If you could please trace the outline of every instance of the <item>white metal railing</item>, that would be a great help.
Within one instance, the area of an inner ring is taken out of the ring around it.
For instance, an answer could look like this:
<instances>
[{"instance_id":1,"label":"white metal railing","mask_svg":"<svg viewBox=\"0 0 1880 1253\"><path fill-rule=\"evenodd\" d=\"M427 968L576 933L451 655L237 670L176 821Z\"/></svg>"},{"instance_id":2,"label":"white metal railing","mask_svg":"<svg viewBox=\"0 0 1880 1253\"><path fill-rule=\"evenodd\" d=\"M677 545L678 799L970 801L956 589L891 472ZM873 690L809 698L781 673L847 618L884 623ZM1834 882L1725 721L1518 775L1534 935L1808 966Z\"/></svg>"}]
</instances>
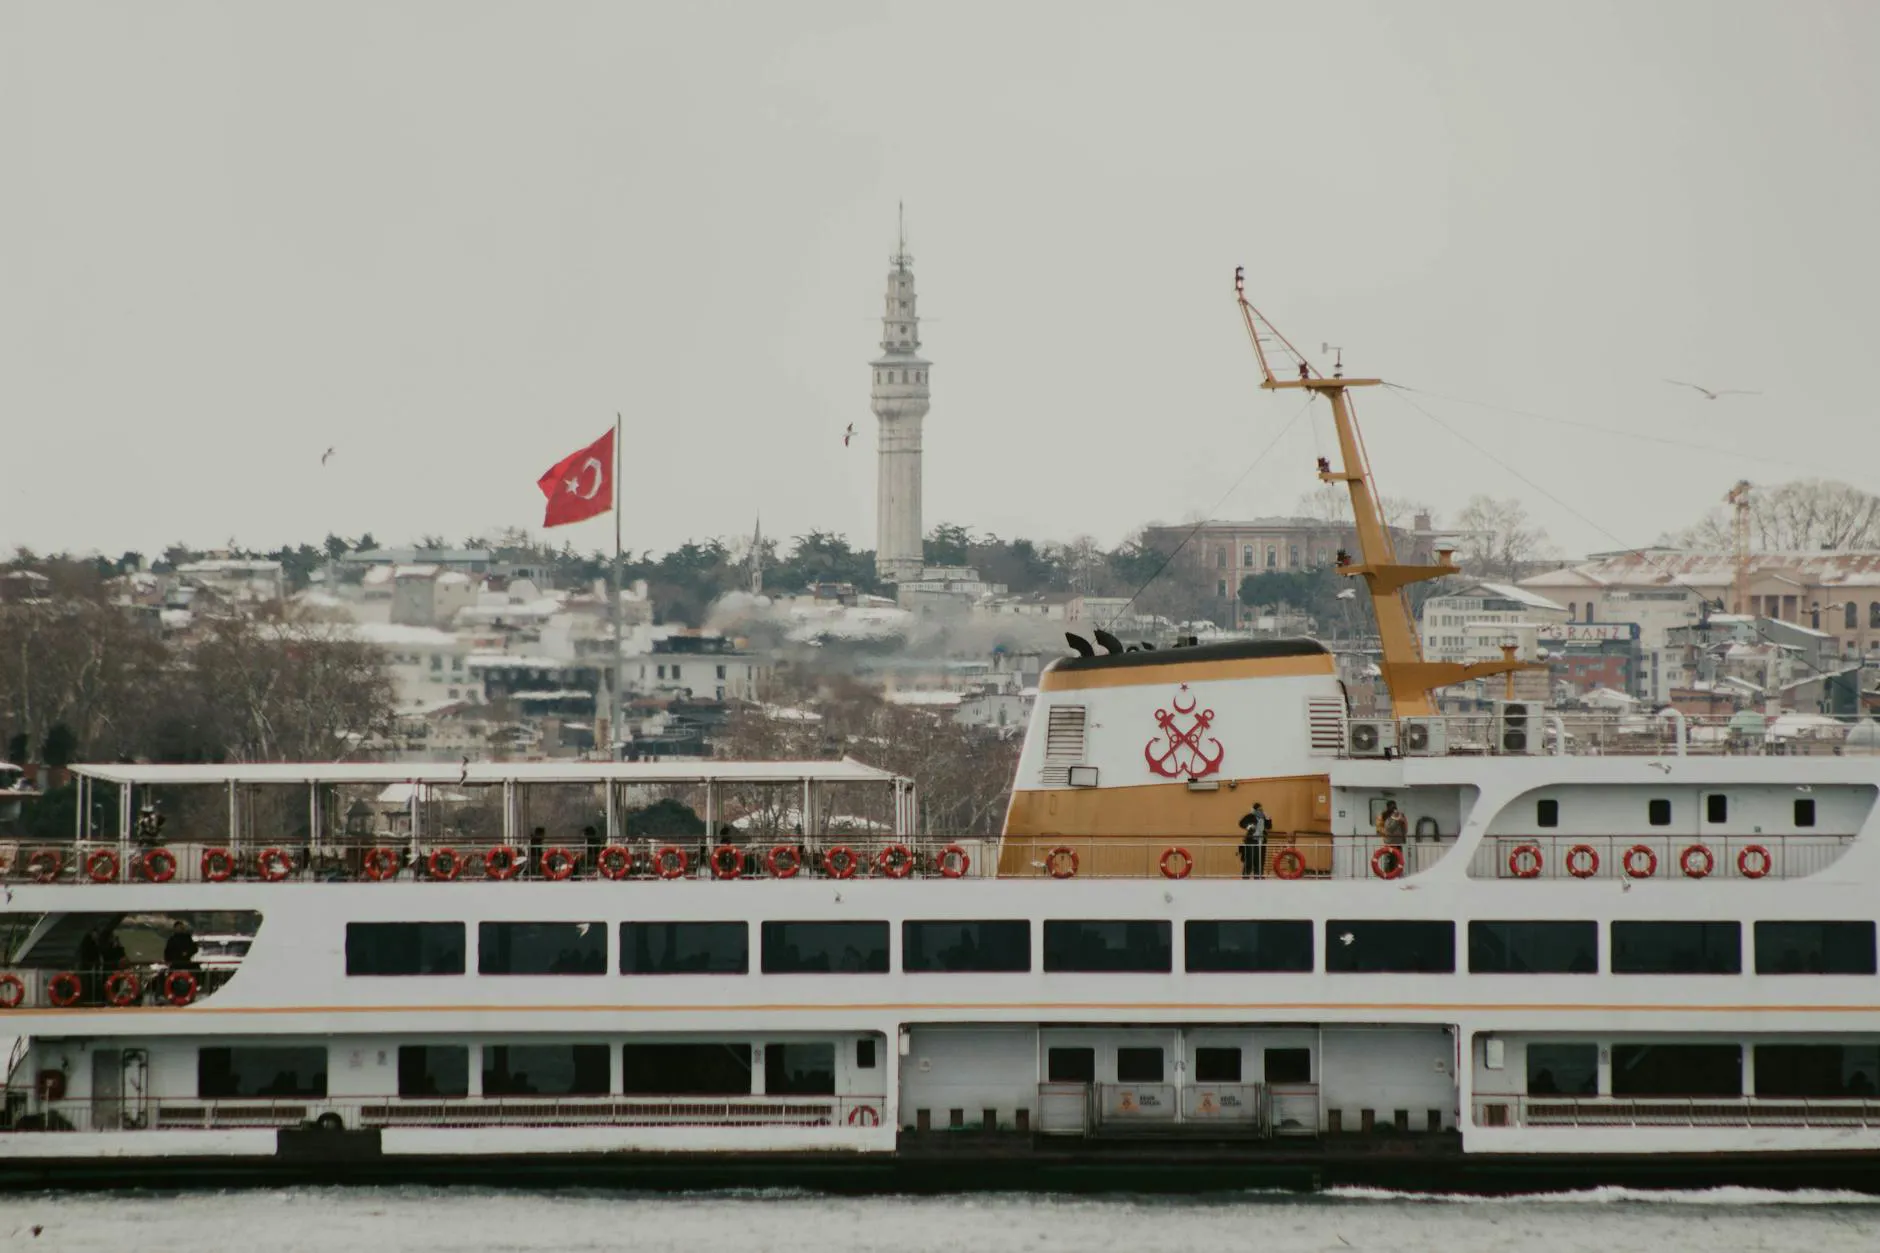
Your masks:
<instances>
[{"instance_id":1,"label":"white metal railing","mask_svg":"<svg viewBox=\"0 0 1880 1253\"><path fill-rule=\"evenodd\" d=\"M1611 880L1793 879L1815 874L1837 861L1854 842L1854 835L1693 836L1536 834L1491 836L1480 842L1469 863L1469 877L1482 879Z\"/></svg>"},{"instance_id":2,"label":"white metal railing","mask_svg":"<svg viewBox=\"0 0 1880 1253\"><path fill-rule=\"evenodd\" d=\"M1880 737L1848 735L1864 718L1810 714L1686 715L1677 711L1608 713L1546 708L1534 701L1525 724L1511 728L1492 711L1410 719L1350 718L1348 728L1373 728L1356 736L1348 729L1341 756L1364 757L1398 756L1563 755L1727 755L1731 756L1880 755Z\"/></svg>"},{"instance_id":3,"label":"white metal railing","mask_svg":"<svg viewBox=\"0 0 1880 1253\"><path fill-rule=\"evenodd\" d=\"M0 967L0 1023L8 1011L101 1008L168 1007L183 1008L211 995L230 980L240 963L174 971L161 963L138 963L111 970L66 968Z\"/></svg>"},{"instance_id":4,"label":"white metal railing","mask_svg":"<svg viewBox=\"0 0 1880 1253\"><path fill-rule=\"evenodd\" d=\"M1474 1102L1474 1123L1480 1127L1880 1127L1880 1101L1861 1099L1782 1098L1778 1097L1711 1098L1539 1097L1509 1095L1477 1097Z\"/></svg>"}]
</instances>

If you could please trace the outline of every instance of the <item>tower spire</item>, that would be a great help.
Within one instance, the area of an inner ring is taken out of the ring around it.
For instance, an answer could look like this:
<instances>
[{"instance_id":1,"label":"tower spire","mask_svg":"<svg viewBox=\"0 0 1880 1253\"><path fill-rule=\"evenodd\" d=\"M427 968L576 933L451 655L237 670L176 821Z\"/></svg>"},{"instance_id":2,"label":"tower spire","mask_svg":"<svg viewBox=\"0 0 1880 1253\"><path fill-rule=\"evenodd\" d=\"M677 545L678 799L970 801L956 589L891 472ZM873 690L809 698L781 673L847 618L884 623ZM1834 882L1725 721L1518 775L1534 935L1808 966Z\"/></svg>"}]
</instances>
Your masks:
<instances>
[{"instance_id":1,"label":"tower spire","mask_svg":"<svg viewBox=\"0 0 1880 1253\"><path fill-rule=\"evenodd\" d=\"M919 577L924 567L921 516L922 422L929 408L928 371L931 364L920 357L919 321L911 255L907 251L904 204L897 204L897 244L887 279L879 357L872 362L871 406L879 421L876 561L878 577L885 582L902 583Z\"/></svg>"}]
</instances>

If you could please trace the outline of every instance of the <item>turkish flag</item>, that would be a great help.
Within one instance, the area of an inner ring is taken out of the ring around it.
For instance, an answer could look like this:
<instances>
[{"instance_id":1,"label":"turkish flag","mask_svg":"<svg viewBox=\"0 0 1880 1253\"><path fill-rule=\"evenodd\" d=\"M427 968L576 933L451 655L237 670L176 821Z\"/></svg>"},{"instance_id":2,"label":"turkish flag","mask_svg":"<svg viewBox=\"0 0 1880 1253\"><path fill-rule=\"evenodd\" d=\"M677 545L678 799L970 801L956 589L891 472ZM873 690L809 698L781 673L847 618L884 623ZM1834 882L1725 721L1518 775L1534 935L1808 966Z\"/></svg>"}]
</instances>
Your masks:
<instances>
[{"instance_id":1,"label":"turkish flag","mask_svg":"<svg viewBox=\"0 0 1880 1253\"><path fill-rule=\"evenodd\" d=\"M613 506L614 432L611 428L605 435L590 445L558 462L537 481L547 501L543 527L552 527L582 521L608 512Z\"/></svg>"}]
</instances>

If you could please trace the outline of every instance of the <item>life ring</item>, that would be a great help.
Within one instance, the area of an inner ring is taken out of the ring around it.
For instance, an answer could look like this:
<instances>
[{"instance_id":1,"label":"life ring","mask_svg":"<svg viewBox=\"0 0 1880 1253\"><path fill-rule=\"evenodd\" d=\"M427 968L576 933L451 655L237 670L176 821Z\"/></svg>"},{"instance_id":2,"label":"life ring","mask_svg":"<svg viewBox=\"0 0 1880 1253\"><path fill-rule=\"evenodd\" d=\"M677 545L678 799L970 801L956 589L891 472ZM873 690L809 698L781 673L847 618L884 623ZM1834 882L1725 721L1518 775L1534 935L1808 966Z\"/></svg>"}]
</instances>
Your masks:
<instances>
[{"instance_id":1,"label":"life ring","mask_svg":"<svg viewBox=\"0 0 1880 1253\"><path fill-rule=\"evenodd\" d=\"M1050 876L1056 879L1068 879L1076 876L1079 868L1079 856L1075 849L1068 846L1057 846L1049 851L1046 857L1045 866Z\"/></svg>"},{"instance_id":2,"label":"life ring","mask_svg":"<svg viewBox=\"0 0 1880 1253\"><path fill-rule=\"evenodd\" d=\"M1531 842L1518 845L1510 851L1507 862L1510 873L1515 877L1523 879L1537 878L1542 871L1544 854L1540 846Z\"/></svg>"},{"instance_id":3,"label":"life ring","mask_svg":"<svg viewBox=\"0 0 1880 1253\"><path fill-rule=\"evenodd\" d=\"M596 869L602 877L612 881L617 881L626 878L631 872L633 865L633 854L629 848L617 845L611 845L601 849L596 858Z\"/></svg>"},{"instance_id":4,"label":"life ring","mask_svg":"<svg viewBox=\"0 0 1880 1253\"><path fill-rule=\"evenodd\" d=\"M230 850L223 848L211 848L203 850L200 860L201 876L205 882L224 882L231 878L235 865L233 855Z\"/></svg>"},{"instance_id":5,"label":"life ring","mask_svg":"<svg viewBox=\"0 0 1880 1253\"><path fill-rule=\"evenodd\" d=\"M1597 874L1600 864L1599 852L1591 846L1584 844L1576 844L1568 850L1564 860L1568 872L1574 877L1582 879L1590 878Z\"/></svg>"},{"instance_id":6,"label":"life ring","mask_svg":"<svg viewBox=\"0 0 1880 1253\"><path fill-rule=\"evenodd\" d=\"M175 1007L186 1007L196 999L199 986L196 976L192 972L185 970L173 970L167 974L162 983L163 995Z\"/></svg>"},{"instance_id":7,"label":"life ring","mask_svg":"<svg viewBox=\"0 0 1880 1253\"><path fill-rule=\"evenodd\" d=\"M1638 879L1649 878L1654 875L1658 862L1655 852L1645 845L1636 844L1627 849L1622 859L1622 869L1628 878ZM1642 856L1642 870L1640 860Z\"/></svg>"},{"instance_id":8,"label":"life ring","mask_svg":"<svg viewBox=\"0 0 1880 1253\"><path fill-rule=\"evenodd\" d=\"M453 881L457 879L464 868L466 859L457 853L456 849L449 847L443 847L433 851L427 858L426 867L429 877L436 880Z\"/></svg>"},{"instance_id":9,"label":"life ring","mask_svg":"<svg viewBox=\"0 0 1880 1253\"><path fill-rule=\"evenodd\" d=\"M523 862L523 854L516 846L500 845L490 848L484 858L485 874L487 878L494 880L511 880L520 872Z\"/></svg>"},{"instance_id":10,"label":"life ring","mask_svg":"<svg viewBox=\"0 0 1880 1253\"><path fill-rule=\"evenodd\" d=\"M38 849L28 856L27 868L34 880L40 883L49 883L54 881L62 870L64 865L63 855L56 849Z\"/></svg>"},{"instance_id":11,"label":"life ring","mask_svg":"<svg viewBox=\"0 0 1880 1253\"><path fill-rule=\"evenodd\" d=\"M397 851L393 848L381 846L369 850L365 855L363 864L366 877L375 882L388 880L396 876L399 868L399 859Z\"/></svg>"},{"instance_id":12,"label":"life ring","mask_svg":"<svg viewBox=\"0 0 1880 1253\"><path fill-rule=\"evenodd\" d=\"M1404 860L1401 850L1398 846L1385 844L1378 847L1370 857L1370 868L1375 876L1382 879L1393 880L1402 876L1404 872ZM1386 869L1385 860L1388 854L1389 864Z\"/></svg>"},{"instance_id":13,"label":"life ring","mask_svg":"<svg viewBox=\"0 0 1880 1253\"><path fill-rule=\"evenodd\" d=\"M1769 873L1773 865L1772 858L1767 848L1759 844L1751 844L1743 848L1738 854L1737 864L1740 875L1745 878L1758 879ZM1752 855L1759 859L1752 868L1751 859Z\"/></svg>"},{"instance_id":14,"label":"life ring","mask_svg":"<svg viewBox=\"0 0 1880 1253\"><path fill-rule=\"evenodd\" d=\"M279 882L285 880L292 871L293 865L291 857L285 850L278 848L268 848L260 854L257 861L257 869L262 879L269 882Z\"/></svg>"},{"instance_id":15,"label":"life ring","mask_svg":"<svg viewBox=\"0 0 1880 1253\"><path fill-rule=\"evenodd\" d=\"M848 879L853 877L861 865L861 860L855 852L846 845L836 845L825 851L823 858L824 869L829 876L836 879Z\"/></svg>"},{"instance_id":16,"label":"life ring","mask_svg":"<svg viewBox=\"0 0 1880 1253\"><path fill-rule=\"evenodd\" d=\"M79 976L72 972L61 972L51 977L46 986L49 1000L55 1006L63 1008L76 1005L82 996L83 986Z\"/></svg>"},{"instance_id":17,"label":"life ring","mask_svg":"<svg viewBox=\"0 0 1880 1253\"><path fill-rule=\"evenodd\" d=\"M1707 877L1714 869L1715 859L1708 847L1702 844L1694 844L1684 849L1679 860L1681 870L1688 877L1695 879Z\"/></svg>"},{"instance_id":18,"label":"life ring","mask_svg":"<svg viewBox=\"0 0 1880 1253\"><path fill-rule=\"evenodd\" d=\"M684 850L671 844L660 848L655 854L652 861L653 868L660 878L669 880L680 878L686 873L688 866L688 859Z\"/></svg>"},{"instance_id":19,"label":"life ring","mask_svg":"<svg viewBox=\"0 0 1880 1253\"><path fill-rule=\"evenodd\" d=\"M172 880L177 870L177 858L166 848L157 848L146 851L133 863L136 873L147 882L164 883Z\"/></svg>"},{"instance_id":20,"label":"life ring","mask_svg":"<svg viewBox=\"0 0 1880 1253\"><path fill-rule=\"evenodd\" d=\"M880 1117L879 1112L875 1107L867 1105L859 1105L851 1109L847 1117L847 1125L856 1126L871 1127L880 1125Z\"/></svg>"},{"instance_id":21,"label":"life ring","mask_svg":"<svg viewBox=\"0 0 1880 1253\"><path fill-rule=\"evenodd\" d=\"M118 1007L125 1007L135 1004L142 990L141 980L135 971L121 970L113 973L106 979L105 992L107 1001L112 1005Z\"/></svg>"},{"instance_id":22,"label":"life ring","mask_svg":"<svg viewBox=\"0 0 1880 1253\"><path fill-rule=\"evenodd\" d=\"M712 878L721 880L736 879L742 876L743 854L739 847L731 844L717 844L710 854L709 862Z\"/></svg>"},{"instance_id":23,"label":"life ring","mask_svg":"<svg viewBox=\"0 0 1880 1253\"><path fill-rule=\"evenodd\" d=\"M541 863L542 872L546 878L556 881L566 880L572 875L579 864L579 859L570 849L558 846L549 848L542 854Z\"/></svg>"},{"instance_id":24,"label":"life ring","mask_svg":"<svg viewBox=\"0 0 1880 1253\"><path fill-rule=\"evenodd\" d=\"M1286 847L1275 851L1272 860L1272 869L1275 876L1283 880L1299 880L1305 872L1305 860L1300 850L1294 847Z\"/></svg>"},{"instance_id":25,"label":"life ring","mask_svg":"<svg viewBox=\"0 0 1880 1253\"><path fill-rule=\"evenodd\" d=\"M964 877L971 864L971 859L966 849L957 843L950 843L941 850L936 860L938 871L943 878L956 879Z\"/></svg>"},{"instance_id":26,"label":"life ring","mask_svg":"<svg viewBox=\"0 0 1880 1253\"><path fill-rule=\"evenodd\" d=\"M86 875L95 883L107 883L117 880L120 865L117 853L110 849L98 849L88 855L85 862Z\"/></svg>"},{"instance_id":27,"label":"life ring","mask_svg":"<svg viewBox=\"0 0 1880 1253\"><path fill-rule=\"evenodd\" d=\"M1166 879L1186 879L1191 872L1194 864L1193 857L1185 847L1175 846L1167 849L1162 853L1159 863L1160 872ZM1179 867L1173 864L1179 857Z\"/></svg>"},{"instance_id":28,"label":"life ring","mask_svg":"<svg viewBox=\"0 0 1880 1253\"><path fill-rule=\"evenodd\" d=\"M0 973L0 1010L7 1010L16 1008L23 1003L25 996L25 984L19 976L11 973Z\"/></svg>"},{"instance_id":29,"label":"life ring","mask_svg":"<svg viewBox=\"0 0 1880 1253\"><path fill-rule=\"evenodd\" d=\"M905 878L912 872L915 862L914 855L907 845L898 843L885 846L876 856L876 867L887 877L897 879Z\"/></svg>"},{"instance_id":30,"label":"life ring","mask_svg":"<svg viewBox=\"0 0 1880 1253\"><path fill-rule=\"evenodd\" d=\"M801 869L801 857L795 847L783 843L773 847L767 855L765 861L766 869L772 877L783 879L795 877Z\"/></svg>"}]
</instances>

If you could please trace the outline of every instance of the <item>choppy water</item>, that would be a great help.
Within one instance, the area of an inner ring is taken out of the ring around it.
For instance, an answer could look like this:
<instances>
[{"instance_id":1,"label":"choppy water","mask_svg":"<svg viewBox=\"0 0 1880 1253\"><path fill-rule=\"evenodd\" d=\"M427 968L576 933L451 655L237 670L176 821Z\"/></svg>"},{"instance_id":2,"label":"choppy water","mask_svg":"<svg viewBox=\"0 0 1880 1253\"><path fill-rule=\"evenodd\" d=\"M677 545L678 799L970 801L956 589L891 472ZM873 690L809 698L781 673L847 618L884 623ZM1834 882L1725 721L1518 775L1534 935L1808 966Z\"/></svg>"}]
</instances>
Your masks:
<instances>
[{"instance_id":1,"label":"choppy water","mask_svg":"<svg viewBox=\"0 0 1880 1253\"><path fill-rule=\"evenodd\" d=\"M1414 1197L1359 1189L1308 1197L1266 1193L1187 1200L1118 1197L1004 1196L835 1198L793 1193L670 1196L415 1189L309 1189L262 1192L0 1197L0 1247L36 1253L94 1250L122 1253L224 1253L405 1250L468 1253L608 1250L809 1253L1140 1253L1146 1251L1282 1253L1356 1250L1381 1253L1601 1253L1754 1250L1758 1253L1869 1253L1880 1246L1880 1199L1835 1193L1782 1193L1737 1189L1665 1194L1614 1189L1521 1198Z\"/></svg>"}]
</instances>

